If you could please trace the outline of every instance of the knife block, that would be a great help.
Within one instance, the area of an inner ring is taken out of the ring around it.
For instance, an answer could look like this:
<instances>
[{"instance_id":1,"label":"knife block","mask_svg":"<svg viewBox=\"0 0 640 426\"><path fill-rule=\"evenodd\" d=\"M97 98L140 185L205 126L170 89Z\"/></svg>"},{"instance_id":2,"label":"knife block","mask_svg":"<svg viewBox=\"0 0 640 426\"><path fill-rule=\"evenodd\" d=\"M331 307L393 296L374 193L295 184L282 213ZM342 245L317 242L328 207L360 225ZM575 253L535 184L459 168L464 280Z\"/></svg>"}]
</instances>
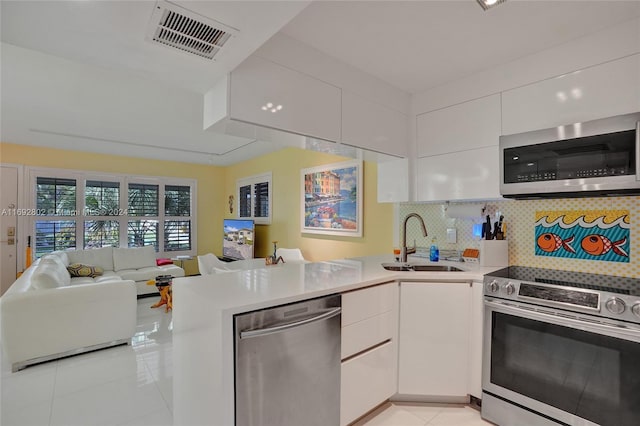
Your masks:
<instances>
[{"instance_id":1,"label":"knife block","mask_svg":"<svg viewBox=\"0 0 640 426\"><path fill-rule=\"evenodd\" d=\"M492 266L505 267L509 265L508 240L480 240L480 266Z\"/></svg>"}]
</instances>

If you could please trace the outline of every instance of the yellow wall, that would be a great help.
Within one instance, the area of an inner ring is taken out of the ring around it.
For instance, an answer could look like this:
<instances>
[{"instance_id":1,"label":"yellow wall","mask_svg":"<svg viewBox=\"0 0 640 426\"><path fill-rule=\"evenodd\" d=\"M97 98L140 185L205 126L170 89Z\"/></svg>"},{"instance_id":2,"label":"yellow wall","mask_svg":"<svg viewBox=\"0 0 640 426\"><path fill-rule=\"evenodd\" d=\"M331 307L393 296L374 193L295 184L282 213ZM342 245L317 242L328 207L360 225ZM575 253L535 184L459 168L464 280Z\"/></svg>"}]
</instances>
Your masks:
<instances>
[{"instance_id":1,"label":"yellow wall","mask_svg":"<svg viewBox=\"0 0 640 426\"><path fill-rule=\"evenodd\" d=\"M228 196L236 193L236 179L271 171L273 188L273 220L271 225L256 227L256 257L264 257L272 252L272 241L277 239L279 247L300 247L308 260L321 260L368 255L389 252L392 246L393 222L393 208L391 204L377 204L377 164L367 162L364 166L364 225L362 238L307 235L302 236L300 232L300 169L342 161L346 158L298 149L290 148L228 167L221 167L111 155L100 155L91 153L29 146L0 142L0 162L51 168L156 176L166 176L195 179L198 187L197 206L197 254L211 252L222 255L222 219L234 217L228 210ZM184 262L187 273L197 273L197 261Z\"/></svg>"},{"instance_id":2,"label":"yellow wall","mask_svg":"<svg viewBox=\"0 0 640 426\"><path fill-rule=\"evenodd\" d=\"M257 225L255 256L262 257L272 254L272 241L278 241L278 247L288 248L299 247L306 259L315 261L378 254L391 251L393 234L393 205L377 203L377 164L365 162L364 166L363 221L363 238L342 237L308 234L302 235L300 230L301 188L301 169L348 160L347 158L294 148L289 148L225 168L226 198L236 192L236 180L245 177L272 172L272 224L267 226ZM225 217L233 217L226 208Z\"/></svg>"},{"instance_id":3,"label":"yellow wall","mask_svg":"<svg viewBox=\"0 0 640 426\"><path fill-rule=\"evenodd\" d=\"M198 222L197 227L197 253L218 252L222 237L221 225L224 212L220 206L224 206L222 188L219 184L224 178L224 171L221 167L166 161L144 159L112 155L105 155L76 151L72 151L4 143L0 143L0 162L42 167L53 168L153 176L166 176L193 179L197 180L197 197L196 201ZM185 268L187 273L197 273L197 261L185 261Z\"/></svg>"}]
</instances>

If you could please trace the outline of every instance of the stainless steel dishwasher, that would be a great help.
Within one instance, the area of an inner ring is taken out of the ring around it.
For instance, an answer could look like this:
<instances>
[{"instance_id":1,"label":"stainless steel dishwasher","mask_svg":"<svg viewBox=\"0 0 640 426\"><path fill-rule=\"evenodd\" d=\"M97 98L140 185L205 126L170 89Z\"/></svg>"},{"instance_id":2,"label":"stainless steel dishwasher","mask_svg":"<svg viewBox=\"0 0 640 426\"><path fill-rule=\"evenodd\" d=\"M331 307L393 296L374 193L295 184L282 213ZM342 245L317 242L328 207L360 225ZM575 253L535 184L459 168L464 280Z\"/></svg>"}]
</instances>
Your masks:
<instances>
[{"instance_id":1,"label":"stainless steel dishwasher","mask_svg":"<svg viewBox=\"0 0 640 426\"><path fill-rule=\"evenodd\" d=\"M341 295L325 297L235 316L235 426L327 426L338 425L340 421L340 359Z\"/></svg>"}]
</instances>

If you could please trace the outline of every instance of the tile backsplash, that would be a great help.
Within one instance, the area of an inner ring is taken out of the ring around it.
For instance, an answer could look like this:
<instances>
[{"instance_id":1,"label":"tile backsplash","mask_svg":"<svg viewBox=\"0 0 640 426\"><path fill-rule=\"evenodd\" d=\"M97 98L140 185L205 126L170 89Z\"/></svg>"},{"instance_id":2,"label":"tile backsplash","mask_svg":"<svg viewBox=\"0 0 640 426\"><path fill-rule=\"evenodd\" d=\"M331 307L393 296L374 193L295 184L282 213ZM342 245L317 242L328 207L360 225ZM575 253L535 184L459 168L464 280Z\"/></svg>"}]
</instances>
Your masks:
<instances>
[{"instance_id":1,"label":"tile backsplash","mask_svg":"<svg viewBox=\"0 0 640 426\"><path fill-rule=\"evenodd\" d=\"M509 242L509 261L511 265L516 265L595 273L640 278L640 197L636 196L622 197L559 199L529 200L505 200L454 204L469 207L461 210L479 211L486 205L486 214L490 214L493 223L498 219L497 215L502 214L506 225L506 238ZM535 234L536 211L557 211L580 210L628 210L631 223L629 242L629 262L625 263L541 256L535 256ZM429 247L434 236L441 250L463 250L467 248L479 248L481 238L473 235L473 225L481 224L485 221L484 217L449 218L447 214L448 204L403 203L399 205L399 219L400 225L408 213L416 212L423 217L429 234L423 238L418 222L412 219L407 223L407 243L412 246L414 239L418 247ZM457 232L457 242L453 244L446 242L446 228L455 228Z\"/></svg>"}]
</instances>

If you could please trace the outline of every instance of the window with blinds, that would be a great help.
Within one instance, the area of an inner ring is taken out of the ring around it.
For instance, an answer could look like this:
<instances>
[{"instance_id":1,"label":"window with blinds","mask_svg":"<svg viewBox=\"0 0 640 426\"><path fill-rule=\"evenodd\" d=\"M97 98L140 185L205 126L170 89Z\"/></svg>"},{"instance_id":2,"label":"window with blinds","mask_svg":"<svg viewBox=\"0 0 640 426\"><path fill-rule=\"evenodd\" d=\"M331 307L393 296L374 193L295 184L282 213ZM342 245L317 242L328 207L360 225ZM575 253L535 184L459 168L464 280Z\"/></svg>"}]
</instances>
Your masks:
<instances>
[{"instance_id":1,"label":"window with blinds","mask_svg":"<svg viewBox=\"0 0 640 426\"><path fill-rule=\"evenodd\" d=\"M128 206L128 214L131 216L158 216L159 186L155 185L134 183L129 183Z\"/></svg>"},{"instance_id":2,"label":"window with blinds","mask_svg":"<svg viewBox=\"0 0 640 426\"><path fill-rule=\"evenodd\" d=\"M187 186L166 185L165 188L165 216L191 216L191 188Z\"/></svg>"},{"instance_id":3,"label":"window with blinds","mask_svg":"<svg viewBox=\"0 0 640 426\"><path fill-rule=\"evenodd\" d=\"M76 180L51 177L37 177L37 194L36 207L38 215L55 216L74 216L77 210L76 195Z\"/></svg>"},{"instance_id":4,"label":"window with blinds","mask_svg":"<svg viewBox=\"0 0 640 426\"><path fill-rule=\"evenodd\" d=\"M269 204L270 182L259 182L254 185L254 198L255 202L254 213L254 217L259 218L266 218L270 216L269 208Z\"/></svg>"},{"instance_id":5,"label":"window with blinds","mask_svg":"<svg viewBox=\"0 0 640 426\"><path fill-rule=\"evenodd\" d=\"M252 190L251 192L252 185L244 185L239 188L238 200L239 202L238 215L242 218L248 218L252 217L252 213L251 206L252 205L251 198Z\"/></svg>"},{"instance_id":6,"label":"window with blinds","mask_svg":"<svg viewBox=\"0 0 640 426\"><path fill-rule=\"evenodd\" d=\"M272 173L267 173L237 180L238 217L241 218L253 219L256 224L271 224L272 198Z\"/></svg>"},{"instance_id":7,"label":"window with blinds","mask_svg":"<svg viewBox=\"0 0 640 426\"><path fill-rule=\"evenodd\" d=\"M30 173L35 189L36 216L32 219L35 253L37 258L52 251L73 248L95 248L108 246L123 247L154 246L157 252L173 256L181 254L194 255L195 237L195 181L183 179L157 178L114 175L104 180L87 172L51 171L32 169ZM123 188L127 191L126 196L122 195Z\"/></svg>"}]
</instances>

